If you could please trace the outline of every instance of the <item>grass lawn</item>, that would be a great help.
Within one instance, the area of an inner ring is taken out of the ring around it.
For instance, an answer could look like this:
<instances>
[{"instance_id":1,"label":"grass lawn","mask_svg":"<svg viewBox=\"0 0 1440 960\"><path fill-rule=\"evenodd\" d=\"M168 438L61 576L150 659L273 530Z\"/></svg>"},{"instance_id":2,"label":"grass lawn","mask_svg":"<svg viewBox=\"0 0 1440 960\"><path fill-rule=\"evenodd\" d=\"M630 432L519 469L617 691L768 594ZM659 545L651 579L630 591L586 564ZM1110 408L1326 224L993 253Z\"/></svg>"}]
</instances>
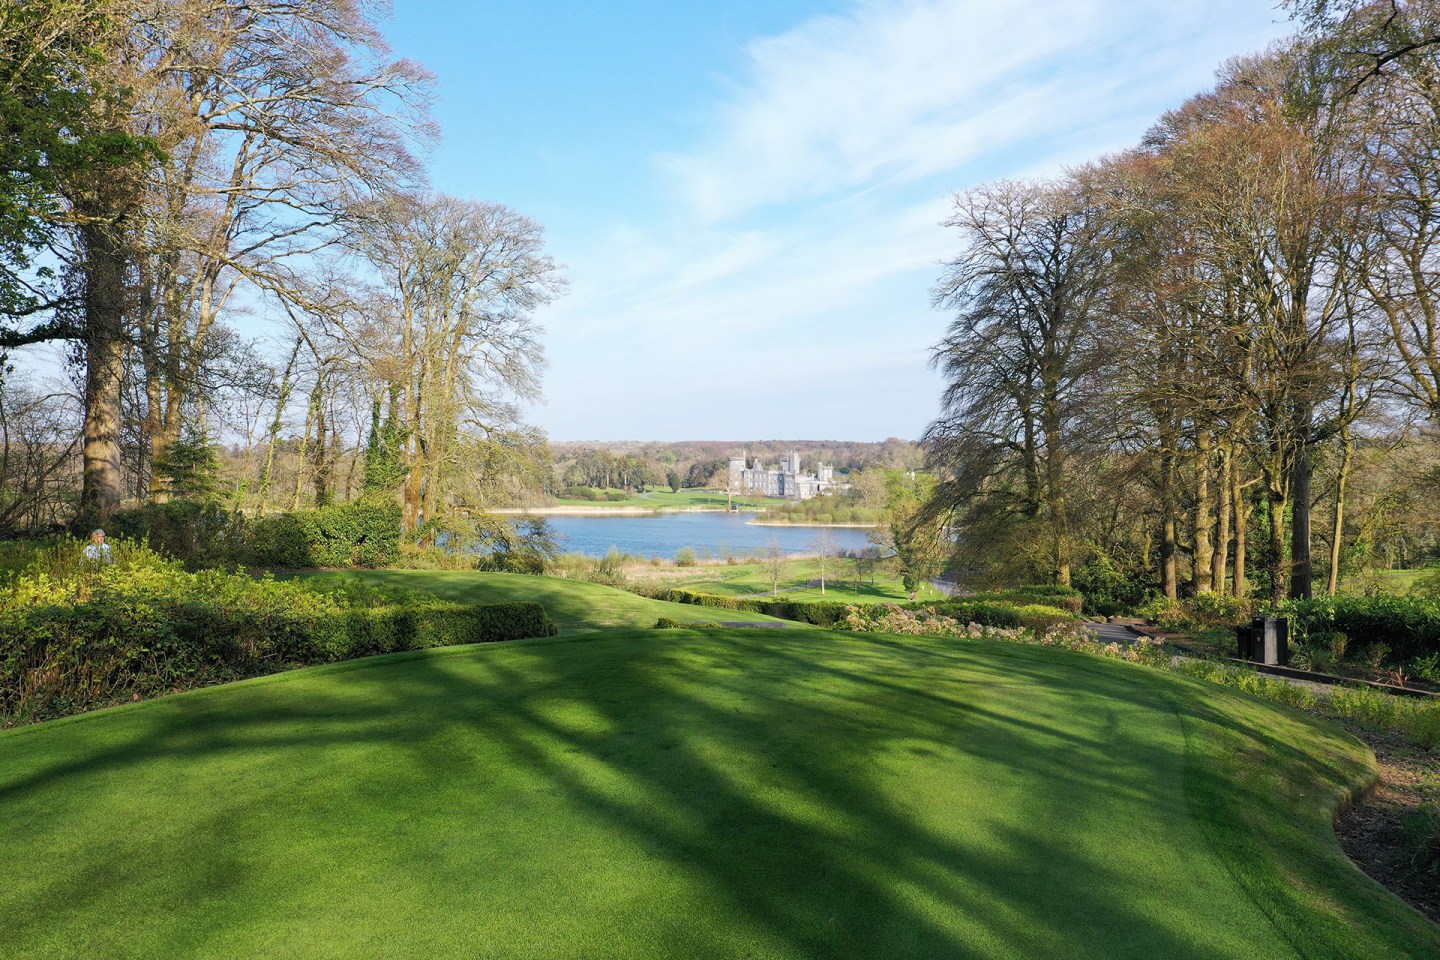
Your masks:
<instances>
[{"instance_id":1,"label":"grass lawn","mask_svg":"<svg viewBox=\"0 0 1440 960\"><path fill-rule=\"evenodd\" d=\"M729 502L725 493L700 489L684 489L672 493L668 488L639 494L619 490L627 495L625 499L613 501L557 498L555 504L567 506L621 507L652 509L685 507L690 508L699 507L724 510L730 502L743 509L762 509L790 502L782 498L754 497L734 497Z\"/></svg>"},{"instance_id":2,"label":"grass lawn","mask_svg":"<svg viewBox=\"0 0 1440 960\"><path fill-rule=\"evenodd\" d=\"M1434 567L1425 569L1381 570L1367 572L1342 580L1338 591L1342 594L1360 594L1373 591L1402 596L1407 595L1420 579L1434 572Z\"/></svg>"},{"instance_id":3,"label":"grass lawn","mask_svg":"<svg viewBox=\"0 0 1440 960\"><path fill-rule=\"evenodd\" d=\"M826 566L826 592L823 597L818 587L801 590L788 589L820 578L819 565L815 559L787 560L778 582L783 598L793 600L830 600L851 603L898 602L909 600L900 580L891 578L884 572L877 572L874 585L866 578L857 590L853 576L853 566L847 561L831 560ZM693 577L667 577L666 583L683 589L727 596L741 596L769 592L771 588L770 574L761 563L695 567ZM927 583L916 597L920 600L940 600L946 597Z\"/></svg>"},{"instance_id":4,"label":"grass lawn","mask_svg":"<svg viewBox=\"0 0 1440 960\"><path fill-rule=\"evenodd\" d=\"M665 617L687 623L723 621L732 622L780 622L762 614L708 608L648 599L620 589L592 583L551 577L469 571L374 570L306 575L328 577L359 577L371 583L401 586L431 592L452 600L475 603L527 600L541 603L564 634L591 628L629 627L642 628L653 627L658 618Z\"/></svg>"},{"instance_id":5,"label":"grass lawn","mask_svg":"<svg viewBox=\"0 0 1440 960\"><path fill-rule=\"evenodd\" d=\"M797 958L1154 958L1437 957L1440 931L1362 875L1339 853L1328 823L1339 800L1373 774L1370 751L1336 728L1197 681L1047 648L800 630L621 631L402 654L288 673L0 733L0 956L31 958Z\"/></svg>"}]
</instances>

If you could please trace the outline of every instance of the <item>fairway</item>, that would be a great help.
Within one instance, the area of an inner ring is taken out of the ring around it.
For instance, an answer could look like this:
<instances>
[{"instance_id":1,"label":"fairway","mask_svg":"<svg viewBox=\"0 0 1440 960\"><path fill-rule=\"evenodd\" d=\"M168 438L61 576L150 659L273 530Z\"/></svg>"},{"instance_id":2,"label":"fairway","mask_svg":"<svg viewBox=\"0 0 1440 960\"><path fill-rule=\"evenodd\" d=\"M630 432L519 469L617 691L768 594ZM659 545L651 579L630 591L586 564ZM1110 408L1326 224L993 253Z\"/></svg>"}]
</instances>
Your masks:
<instances>
[{"instance_id":1,"label":"fairway","mask_svg":"<svg viewBox=\"0 0 1440 960\"><path fill-rule=\"evenodd\" d=\"M381 584L428 592L450 600L468 603L539 601L564 634L592 628L626 627L651 628L662 617L686 623L715 622L785 622L764 614L653 600L606 585L553 577L494 572L402 570L369 570L338 573L317 573L304 576L358 578L372 584Z\"/></svg>"},{"instance_id":2,"label":"fairway","mask_svg":"<svg viewBox=\"0 0 1440 960\"><path fill-rule=\"evenodd\" d=\"M1038 647L795 630L663 631L625 631L402 654L295 672L0 733L0 956L33 958L280 957L637 958L1435 957L1437 930L1343 860L1328 827L1334 806L1371 773L1369 751L1337 729L1220 689L1129 665Z\"/></svg>"}]
</instances>

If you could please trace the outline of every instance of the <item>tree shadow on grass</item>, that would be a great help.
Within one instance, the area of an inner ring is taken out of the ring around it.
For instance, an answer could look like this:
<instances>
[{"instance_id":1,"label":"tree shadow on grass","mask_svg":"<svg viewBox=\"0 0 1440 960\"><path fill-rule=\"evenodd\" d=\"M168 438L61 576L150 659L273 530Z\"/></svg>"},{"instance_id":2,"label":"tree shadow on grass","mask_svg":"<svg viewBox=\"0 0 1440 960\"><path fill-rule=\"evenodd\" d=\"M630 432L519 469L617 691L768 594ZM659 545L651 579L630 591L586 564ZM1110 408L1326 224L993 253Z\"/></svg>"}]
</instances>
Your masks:
<instances>
[{"instance_id":1,"label":"tree shadow on grass","mask_svg":"<svg viewBox=\"0 0 1440 960\"><path fill-rule=\"evenodd\" d=\"M6 858L69 832L93 844L73 804L45 802L131 776L174 791L181 816L166 842L190 846L211 865L186 880L190 899L210 903L267 885L267 863L233 855L232 807L195 811L186 773L234 764L240 778L274 776L263 793L298 831L315 833L314 817L357 809L355 848L416 823L419 855L402 879L442 905L467 883L504 893L509 870L532 896L514 925L495 918L496 903L468 905L476 929L507 930L514 956L786 956L797 957L1282 956L1290 949L1228 884L1187 812L1185 735L1172 691L1108 665L996 647L816 634L667 633L572 643L541 642L427 655L163 702L110 725L101 718L72 725L75 736L14 738L24 768L0 777L0 806L25 812L0 831ZM164 883L125 866L152 839L88 848L70 872L36 888L6 933L22 943L48 923L105 909L119 881ZM577 945L563 938L578 919L605 936ZM554 816L530 839L524 800ZM222 935L181 920L177 932L193 941ZM1261 731L1237 729L1259 748L1285 751ZM457 842L471 860L445 867ZM64 902L59 918L35 907ZM104 736L80 737L87 723Z\"/></svg>"}]
</instances>

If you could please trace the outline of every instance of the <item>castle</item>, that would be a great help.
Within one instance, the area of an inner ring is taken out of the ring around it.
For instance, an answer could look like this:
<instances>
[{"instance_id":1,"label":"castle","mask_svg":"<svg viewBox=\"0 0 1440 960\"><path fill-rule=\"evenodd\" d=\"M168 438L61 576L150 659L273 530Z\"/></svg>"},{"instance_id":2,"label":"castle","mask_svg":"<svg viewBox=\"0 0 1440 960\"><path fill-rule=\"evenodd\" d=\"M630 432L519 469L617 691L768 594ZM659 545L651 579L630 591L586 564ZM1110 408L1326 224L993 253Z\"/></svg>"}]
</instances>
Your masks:
<instances>
[{"instance_id":1,"label":"castle","mask_svg":"<svg viewBox=\"0 0 1440 960\"><path fill-rule=\"evenodd\" d=\"M800 474L800 453L791 451L778 467L748 466L748 456L732 456L729 460L729 490L738 494L756 493L771 497L804 500L832 490L837 486L833 478L833 466L826 464L817 464L815 474Z\"/></svg>"}]
</instances>

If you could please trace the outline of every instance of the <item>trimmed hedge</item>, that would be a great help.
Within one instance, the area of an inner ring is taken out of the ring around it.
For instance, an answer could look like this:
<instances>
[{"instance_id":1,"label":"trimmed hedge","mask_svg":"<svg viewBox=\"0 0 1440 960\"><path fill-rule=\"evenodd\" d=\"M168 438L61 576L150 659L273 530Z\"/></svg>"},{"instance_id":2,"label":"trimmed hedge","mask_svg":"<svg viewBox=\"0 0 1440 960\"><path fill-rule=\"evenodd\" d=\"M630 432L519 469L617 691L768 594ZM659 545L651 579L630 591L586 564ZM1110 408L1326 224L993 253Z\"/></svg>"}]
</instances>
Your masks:
<instances>
[{"instance_id":1,"label":"trimmed hedge","mask_svg":"<svg viewBox=\"0 0 1440 960\"><path fill-rule=\"evenodd\" d=\"M1033 603L1017 603L967 597L963 599L938 602L919 602L895 604L902 609L930 609L963 622L998 627L1022 627L1043 632L1052 626L1075 622L1076 614L1058 607ZM776 598L741 598L700 593L679 589L664 591L660 599L701 606L752 612L824 627L843 627L846 616L853 605L834 601L789 601Z\"/></svg>"},{"instance_id":2,"label":"trimmed hedge","mask_svg":"<svg viewBox=\"0 0 1440 960\"><path fill-rule=\"evenodd\" d=\"M907 609L930 609L937 613L965 623L973 623L983 626L1030 629L1042 633L1052 627L1076 622L1076 614L1055 606L1032 603L1017 604L1010 602L967 598L938 602L905 604L900 606Z\"/></svg>"},{"instance_id":3,"label":"trimmed hedge","mask_svg":"<svg viewBox=\"0 0 1440 960\"><path fill-rule=\"evenodd\" d=\"M1291 618L1293 637L1302 643L1308 638L1337 632L1345 634L1351 651L1382 643L1389 648L1388 660L1398 663L1440 652L1440 598L1382 595L1371 597L1349 596L1328 597L1288 602L1280 608L1280 614Z\"/></svg>"},{"instance_id":4,"label":"trimmed hedge","mask_svg":"<svg viewBox=\"0 0 1440 960\"><path fill-rule=\"evenodd\" d=\"M55 574L55 562L13 580L0 598L0 717L10 721L47 719L121 701L302 666L395 651L553 635L557 629L539 604L531 602L466 605L418 594L345 583L337 585L263 579L213 569L190 574L141 547L117 545L115 563L99 569L79 562L79 542L69 546L77 558L66 573Z\"/></svg>"},{"instance_id":5,"label":"trimmed hedge","mask_svg":"<svg viewBox=\"0 0 1440 960\"><path fill-rule=\"evenodd\" d=\"M1068 587L1048 586L1024 586L1005 590L987 591L954 598L953 602L987 602L1004 604L1012 606L1042 606L1052 609L1060 609L1078 616L1083 610L1084 598L1079 592Z\"/></svg>"},{"instance_id":6,"label":"trimmed hedge","mask_svg":"<svg viewBox=\"0 0 1440 960\"><path fill-rule=\"evenodd\" d=\"M370 498L332 505L315 510L282 514L253 521L246 537L248 562L265 567L379 567L400 554L401 506L390 498Z\"/></svg>"},{"instance_id":7,"label":"trimmed hedge","mask_svg":"<svg viewBox=\"0 0 1440 960\"><path fill-rule=\"evenodd\" d=\"M700 606L759 613L784 619L826 627L830 627L843 623L848 607L845 603L829 601L792 601L751 597L743 598L693 592L681 589L671 589L662 593L659 599Z\"/></svg>"}]
</instances>

